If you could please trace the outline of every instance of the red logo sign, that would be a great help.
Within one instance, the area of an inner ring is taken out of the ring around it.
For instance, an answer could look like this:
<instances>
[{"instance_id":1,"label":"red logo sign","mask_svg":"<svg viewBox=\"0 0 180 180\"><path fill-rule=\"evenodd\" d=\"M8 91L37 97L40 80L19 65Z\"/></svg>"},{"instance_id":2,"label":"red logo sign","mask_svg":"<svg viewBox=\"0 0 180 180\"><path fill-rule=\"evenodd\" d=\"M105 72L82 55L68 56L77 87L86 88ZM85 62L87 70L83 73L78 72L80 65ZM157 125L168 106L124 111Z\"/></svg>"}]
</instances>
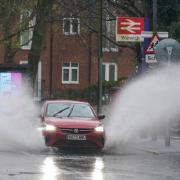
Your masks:
<instances>
[{"instance_id":1,"label":"red logo sign","mask_svg":"<svg viewBox=\"0 0 180 180\"><path fill-rule=\"evenodd\" d=\"M117 17L117 34L131 34L140 35L143 30L144 32L144 18L134 17Z\"/></svg>"}]
</instances>

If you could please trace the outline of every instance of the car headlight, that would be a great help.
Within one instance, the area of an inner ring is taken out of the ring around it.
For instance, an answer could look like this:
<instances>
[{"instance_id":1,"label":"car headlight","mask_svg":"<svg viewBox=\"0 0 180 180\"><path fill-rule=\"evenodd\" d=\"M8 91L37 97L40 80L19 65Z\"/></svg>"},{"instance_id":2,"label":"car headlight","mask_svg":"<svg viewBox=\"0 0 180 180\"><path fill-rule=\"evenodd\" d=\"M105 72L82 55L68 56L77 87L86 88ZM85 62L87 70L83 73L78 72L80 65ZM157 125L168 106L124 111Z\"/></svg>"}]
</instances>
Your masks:
<instances>
[{"instance_id":1,"label":"car headlight","mask_svg":"<svg viewBox=\"0 0 180 180\"><path fill-rule=\"evenodd\" d=\"M98 132L103 132L104 130L103 126L99 126L95 128L95 131Z\"/></svg>"},{"instance_id":2,"label":"car headlight","mask_svg":"<svg viewBox=\"0 0 180 180\"><path fill-rule=\"evenodd\" d=\"M55 131L56 129L56 127L52 125L46 124L44 128L45 131Z\"/></svg>"}]
</instances>

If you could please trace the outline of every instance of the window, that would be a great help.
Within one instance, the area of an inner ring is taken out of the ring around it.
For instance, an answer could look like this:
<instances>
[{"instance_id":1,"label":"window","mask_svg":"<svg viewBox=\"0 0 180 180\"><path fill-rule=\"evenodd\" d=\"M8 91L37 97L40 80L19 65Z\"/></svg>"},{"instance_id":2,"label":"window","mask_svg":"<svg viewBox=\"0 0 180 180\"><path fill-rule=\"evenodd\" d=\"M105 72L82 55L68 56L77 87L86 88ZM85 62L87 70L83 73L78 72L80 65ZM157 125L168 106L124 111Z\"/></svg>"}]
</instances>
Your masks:
<instances>
[{"instance_id":1,"label":"window","mask_svg":"<svg viewBox=\"0 0 180 180\"><path fill-rule=\"evenodd\" d=\"M105 19L107 19L105 22L105 24L103 26L105 34L105 35L115 41L116 31L116 20L112 19L109 18L109 16ZM118 47L113 43L108 40L109 39L103 38L103 51L112 52L118 52Z\"/></svg>"},{"instance_id":2,"label":"window","mask_svg":"<svg viewBox=\"0 0 180 180\"><path fill-rule=\"evenodd\" d=\"M20 59L19 64L28 64L28 60L21 60Z\"/></svg>"},{"instance_id":3,"label":"window","mask_svg":"<svg viewBox=\"0 0 180 180\"><path fill-rule=\"evenodd\" d=\"M89 118L93 118L94 116L94 114L90 106L86 104L70 103L57 102L53 103L48 103L47 108L46 116L51 117L69 117L88 118L89 121Z\"/></svg>"},{"instance_id":4,"label":"window","mask_svg":"<svg viewBox=\"0 0 180 180\"><path fill-rule=\"evenodd\" d=\"M35 24L35 18L31 19L30 20L31 12L29 11L24 11L21 15L20 19L21 23L22 32L20 38L20 44L22 49L30 49L31 47L33 32L33 27Z\"/></svg>"},{"instance_id":5,"label":"window","mask_svg":"<svg viewBox=\"0 0 180 180\"><path fill-rule=\"evenodd\" d=\"M79 81L79 64L76 62L64 62L62 66L62 83L67 83L71 84L74 83L78 83Z\"/></svg>"},{"instance_id":6,"label":"window","mask_svg":"<svg viewBox=\"0 0 180 180\"><path fill-rule=\"evenodd\" d=\"M117 81L117 65L114 63L103 63L102 68L102 80L105 81Z\"/></svg>"},{"instance_id":7,"label":"window","mask_svg":"<svg viewBox=\"0 0 180 180\"><path fill-rule=\"evenodd\" d=\"M77 18L64 18L63 21L63 31L65 35L72 35L79 34L80 32L80 20Z\"/></svg>"}]
</instances>

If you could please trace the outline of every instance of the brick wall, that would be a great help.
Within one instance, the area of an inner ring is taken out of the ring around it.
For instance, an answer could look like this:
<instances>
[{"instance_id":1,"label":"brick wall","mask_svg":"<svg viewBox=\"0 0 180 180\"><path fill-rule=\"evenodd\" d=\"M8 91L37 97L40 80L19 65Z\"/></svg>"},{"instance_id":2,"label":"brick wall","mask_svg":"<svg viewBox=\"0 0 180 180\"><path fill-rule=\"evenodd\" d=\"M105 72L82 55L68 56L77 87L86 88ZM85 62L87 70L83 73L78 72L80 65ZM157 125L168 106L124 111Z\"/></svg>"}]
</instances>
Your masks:
<instances>
[{"instance_id":1,"label":"brick wall","mask_svg":"<svg viewBox=\"0 0 180 180\"><path fill-rule=\"evenodd\" d=\"M55 25L53 28L53 44L52 75L52 91L59 91L71 88L74 89L81 89L87 87L88 85L97 83L98 75L98 65L97 56L98 54L96 33L92 33L90 37L88 33L87 34L83 34L72 36L67 36L63 35L62 30L62 26ZM135 69L135 55L134 51L128 48L120 48L119 52L104 52L103 62L113 62L117 63L118 67L118 77L130 76L134 73ZM42 81L43 92L47 97L49 93L50 80L49 82L50 76L50 29L47 25L47 30L46 30L44 42L42 48L41 60L42 62ZM62 63L65 61L75 61L79 62L79 84L62 84ZM28 60L28 50L20 50L15 57L15 61L17 64L21 60ZM1 46L0 51L0 63L3 63L3 50Z\"/></svg>"}]
</instances>

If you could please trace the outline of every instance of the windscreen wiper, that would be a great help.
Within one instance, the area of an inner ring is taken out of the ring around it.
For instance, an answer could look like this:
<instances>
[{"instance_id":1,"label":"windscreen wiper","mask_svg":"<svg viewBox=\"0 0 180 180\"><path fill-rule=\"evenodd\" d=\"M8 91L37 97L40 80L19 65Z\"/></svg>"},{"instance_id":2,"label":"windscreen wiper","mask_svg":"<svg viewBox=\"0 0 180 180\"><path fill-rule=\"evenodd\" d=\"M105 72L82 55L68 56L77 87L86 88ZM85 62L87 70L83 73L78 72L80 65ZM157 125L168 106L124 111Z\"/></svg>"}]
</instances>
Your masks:
<instances>
[{"instance_id":1,"label":"windscreen wiper","mask_svg":"<svg viewBox=\"0 0 180 180\"><path fill-rule=\"evenodd\" d=\"M71 117L69 116L71 115L75 105L73 105L68 115L67 116L67 117Z\"/></svg>"},{"instance_id":2,"label":"windscreen wiper","mask_svg":"<svg viewBox=\"0 0 180 180\"><path fill-rule=\"evenodd\" d=\"M71 107L67 107L63 109L62 109L57 112L53 114L53 118L54 117L58 114L61 113L66 110L70 108Z\"/></svg>"}]
</instances>

